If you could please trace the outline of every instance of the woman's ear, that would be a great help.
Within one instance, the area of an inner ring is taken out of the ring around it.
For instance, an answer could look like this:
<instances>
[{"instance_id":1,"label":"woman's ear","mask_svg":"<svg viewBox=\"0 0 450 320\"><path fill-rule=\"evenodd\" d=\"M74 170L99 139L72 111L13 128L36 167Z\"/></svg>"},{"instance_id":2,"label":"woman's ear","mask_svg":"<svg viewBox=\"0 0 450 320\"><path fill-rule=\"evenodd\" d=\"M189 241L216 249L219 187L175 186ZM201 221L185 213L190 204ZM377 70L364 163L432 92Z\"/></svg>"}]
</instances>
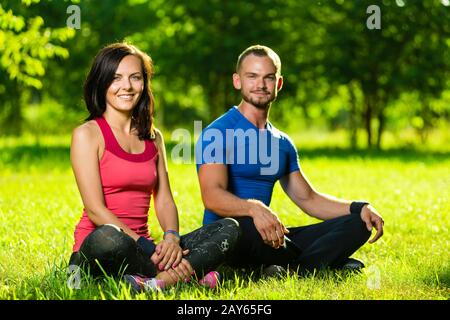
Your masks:
<instances>
[{"instance_id":1,"label":"woman's ear","mask_svg":"<svg viewBox=\"0 0 450 320\"><path fill-rule=\"evenodd\" d=\"M235 89L240 90L241 88L241 82L239 74L235 73L234 72L232 79L233 77L233 85Z\"/></svg>"}]
</instances>

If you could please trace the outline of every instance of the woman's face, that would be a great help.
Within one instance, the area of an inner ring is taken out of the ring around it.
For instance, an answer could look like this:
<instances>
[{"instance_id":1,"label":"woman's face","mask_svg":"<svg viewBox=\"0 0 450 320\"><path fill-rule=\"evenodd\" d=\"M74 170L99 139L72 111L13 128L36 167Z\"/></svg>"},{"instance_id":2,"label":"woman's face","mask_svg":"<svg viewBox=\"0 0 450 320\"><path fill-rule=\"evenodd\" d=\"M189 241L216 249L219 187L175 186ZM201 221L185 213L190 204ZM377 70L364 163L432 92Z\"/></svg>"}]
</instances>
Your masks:
<instances>
[{"instance_id":1,"label":"woman's face","mask_svg":"<svg viewBox=\"0 0 450 320\"><path fill-rule=\"evenodd\" d=\"M144 79L140 60L138 57L131 55L126 55L121 61L115 73L113 81L107 90L106 95L106 108L112 108L118 111L131 113L133 109L136 105L140 98L144 88Z\"/></svg>"}]
</instances>

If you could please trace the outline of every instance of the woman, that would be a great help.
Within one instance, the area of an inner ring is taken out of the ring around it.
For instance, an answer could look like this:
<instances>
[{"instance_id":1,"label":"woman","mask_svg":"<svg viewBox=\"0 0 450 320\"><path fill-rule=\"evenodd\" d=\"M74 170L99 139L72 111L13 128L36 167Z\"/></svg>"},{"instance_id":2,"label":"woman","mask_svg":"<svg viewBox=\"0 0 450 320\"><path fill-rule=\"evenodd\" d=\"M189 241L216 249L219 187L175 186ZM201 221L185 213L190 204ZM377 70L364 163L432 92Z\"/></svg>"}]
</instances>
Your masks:
<instances>
[{"instance_id":1,"label":"woman","mask_svg":"<svg viewBox=\"0 0 450 320\"><path fill-rule=\"evenodd\" d=\"M212 226L207 226L180 237L177 209L172 196L168 178L164 141L161 133L153 125L154 101L150 86L152 71L152 59L134 46L124 43L115 43L102 49L95 58L84 86L84 98L89 114L87 121L73 131L71 149L71 161L76 180L84 205L83 214L75 229L73 252L69 264L87 266L91 274L125 275L125 280L131 283L133 288L138 290L163 288L182 280L188 281L193 274L205 276L200 282L214 287L218 273L208 273L225 260L239 237L239 226L235 220L224 219ZM155 244L149 234L147 221L151 195L153 195L157 220L164 231L163 240Z\"/></svg>"}]
</instances>

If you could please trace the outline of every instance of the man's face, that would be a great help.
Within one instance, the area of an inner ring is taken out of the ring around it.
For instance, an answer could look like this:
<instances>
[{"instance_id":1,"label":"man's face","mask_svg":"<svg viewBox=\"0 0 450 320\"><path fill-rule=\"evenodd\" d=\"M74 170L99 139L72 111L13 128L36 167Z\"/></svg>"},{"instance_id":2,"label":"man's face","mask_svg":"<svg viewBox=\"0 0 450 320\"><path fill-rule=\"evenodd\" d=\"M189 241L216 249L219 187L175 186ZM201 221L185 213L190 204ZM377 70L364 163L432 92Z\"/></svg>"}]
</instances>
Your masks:
<instances>
[{"instance_id":1,"label":"man's face","mask_svg":"<svg viewBox=\"0 0 450 320\"><path fill-rule=\"evenodd\" d=\"M257 56L250 54L249 56L245 57L241 64L239 72L233 75L233 84L236 89L240 90L243 100L259 109L267 109L270 105L270 103L276 99L278 92L281 88L282 84L282 77L276 73L276 68L271 59L266 56Z\"/></svg>"}]
</instances>

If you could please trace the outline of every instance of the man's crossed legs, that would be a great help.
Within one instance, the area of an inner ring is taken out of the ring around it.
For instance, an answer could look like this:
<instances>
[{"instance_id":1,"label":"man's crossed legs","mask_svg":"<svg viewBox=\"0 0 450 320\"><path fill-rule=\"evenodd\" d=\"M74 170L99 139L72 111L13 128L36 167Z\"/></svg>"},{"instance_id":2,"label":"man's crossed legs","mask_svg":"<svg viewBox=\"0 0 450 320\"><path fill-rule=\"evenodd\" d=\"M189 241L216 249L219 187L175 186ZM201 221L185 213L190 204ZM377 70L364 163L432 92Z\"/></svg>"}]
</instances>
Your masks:
<instances>
[{"instance_id":1,"label":"man's crossed legs","mask_svg":"<svg viewBox=\"0 0 450 320\"><path fill-rule=\"evenodd\" d=\"M311 272L315 269L322 269L326 268L337 269L343 268L350 261L349 257L363 245L369 238L371 234L367 229L365 224L358 215L347 215L311 225L288 228L290 233L285 236L285 247L275 249L265 244L250 217L238 218L242 233L234 255L230 262L231 266L250 267L259 267L263 265L277 265L297 270L301 273Z\"/></svg>"}]
</instances>

